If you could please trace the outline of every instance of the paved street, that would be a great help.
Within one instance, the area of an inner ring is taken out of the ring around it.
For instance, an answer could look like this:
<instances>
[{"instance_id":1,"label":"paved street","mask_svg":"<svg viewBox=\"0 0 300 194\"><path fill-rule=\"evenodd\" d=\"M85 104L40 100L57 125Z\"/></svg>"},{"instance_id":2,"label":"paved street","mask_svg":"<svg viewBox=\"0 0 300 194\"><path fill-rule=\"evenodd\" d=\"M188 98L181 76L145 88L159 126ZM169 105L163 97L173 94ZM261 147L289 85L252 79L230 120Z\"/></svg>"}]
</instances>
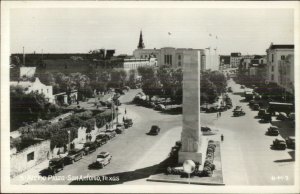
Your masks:
<instances>
[{"instance_id":1,"label":"paved street","mask_svg":"<svg viewBox=\"0 0 300 194\"><path fill-rule=\"evenodd\" d=\"M56 174L57 180L51 179L43 181L32 181L28 184L69 184L72 182L67 176L100 176L117 177L121 180L114 182L99 182L99 184L158 184L154 182L147 182L146 178L155 172L159 163L163 161L176 141L180 139L182 120L182 115L172 115L164 114L154 110L131 104L133 97L140 90L132 90L120 98L122 105L119 109L123 115L126 107L128 117L133 118L134 126L126 130L124 134L119 135L100 148L95 152L85 157L81 160L71 165L67 165L64 170ZM228 85L232 87L234 92L229 94L234 106L241 105L247 115L240 117L232 117L232 109L222 113L221 117L217 118L217 113L201 113L201 119L202 125L208 125L219 130L217 135L206 137L220 140L220 135L223 134L225 139L221 146L224 181L226 185L286 185L293 184L294 178L293 172L294 162L292 158L294 151L289 149L282 151L271 150L270 146L275 137L266 136L265 132L270 125L269 123L264 124L260 123L255 118L257 111L252 111L248 106L246 102L240 101L244 98L239 95L245 90L240 89L240 85L230 80ZM97 170L89 170L88 165L95 161L97 154L102 151L107 151L111 153L113 158L110 164L103 169ZM159 125L162 130L158 136L151 136L145 135L153 124ZM294 130L283 130L282 136L293 135ZM66 180L61 180L63 176ZM123 119L120 115L119 120Z\"/></svg>"},{"instance_id":2,"label":"paved street","mask_svg":"<svg viewBox=\"0 0 300 194\"><path fill-rule=\"evenodd\" d=\"M232 100L234 108L237 105L241 105L246 114L245 116L239 117L232 117L232 109L222 113L221 118L217 119L217 113L207 114L203 113L201 119L202 121L219 129L224 136L224 141L221 146L222 160L224 179L225 185L288 185L293 184L294 178L294 162L292 158L294 154L294 150L288 149L284 151L271 150L270 146L275 137L265 135L266 130L270 125L270 123L263 124L258 122L259 120L254 118L257 114L258 111L253 111L248 107L248 103L239 101L243 98L239 95L233 94L243 92L244 90L240 89L240 85L235 83L231 80L228 85L232 87L233 91L234 92L229 95ZM283 129L284 131L283 136L290 135L294 135L294 130L290 129Z\"/></svg>"},{"instance_id":3,"label":"paved street","mask_svg":"<svg viewBox=\"0 0 300 194\"><path fill-rule=\"evenodd\" d=\"M100 148L95 152L74 163L74 164L65 166L64 170L57 173L56 177L64 176L66 179L68 175L77 176L99 176L106 175L111 177L116 176L120 176L120 181L111 184L120 184L126 181L132 181L146 178L156 171L157 164L164 160L168 154L171 148L180 137L181 127L182 115L171 115L165 114L146 108L134 105L130 103L134 96L139 90L132 90L120 98L122 105L119 109L123 114L126 106L127 115L133 119L134 125L130 128L126 130L124 134L118 135ZM113 157L111 163L103 169L97 170L89 170L87 166L96 160L96 155L102 151L107 151L111 153ZM72 182L68 180L47 180L45 181L37 181L31 182L28 184L68 184ZM161 127L161 133L157 136L150 136L146 134L155 123ZM118 118L121 119L122 115Z\"/></svg>"}]
</instances>

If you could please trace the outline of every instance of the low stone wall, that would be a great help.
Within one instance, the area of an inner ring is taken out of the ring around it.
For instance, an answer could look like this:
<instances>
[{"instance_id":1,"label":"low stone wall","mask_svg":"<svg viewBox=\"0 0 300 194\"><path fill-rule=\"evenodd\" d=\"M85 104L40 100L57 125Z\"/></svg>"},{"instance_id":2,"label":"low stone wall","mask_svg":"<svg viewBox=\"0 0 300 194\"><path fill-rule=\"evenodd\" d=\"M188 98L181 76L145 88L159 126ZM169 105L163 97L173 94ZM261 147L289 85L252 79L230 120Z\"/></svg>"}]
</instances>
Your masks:
<instances>
[{"instance_id":1,"label":"low stone wall","mask_svg":"<svg viewBox=\"0 0 300 194\"><path fill-rule=\"evenodd\" d=\"M20 174L37 165L46 160L50 157L50 140L46 140L38 143L27 148L26 148L20 152L15 153L10 156L10 166L11 164L10 171L11 169L10 174L11 178L12 178Z\"/></svg>"}]
</instances>

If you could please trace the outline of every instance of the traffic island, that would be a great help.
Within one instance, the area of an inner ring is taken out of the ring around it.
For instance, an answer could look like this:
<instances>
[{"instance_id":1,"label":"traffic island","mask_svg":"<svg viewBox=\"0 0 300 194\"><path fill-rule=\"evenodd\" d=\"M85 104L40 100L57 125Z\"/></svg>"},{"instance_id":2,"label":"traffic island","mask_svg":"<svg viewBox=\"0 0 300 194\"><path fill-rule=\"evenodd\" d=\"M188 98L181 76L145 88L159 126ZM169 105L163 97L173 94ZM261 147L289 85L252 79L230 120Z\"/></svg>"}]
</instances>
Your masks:
<instances>
[{"instance_id":1,"label":"traffic island","mask_svg":"<svg viewBox=\"0 0 300 194\"><path fill-rule=\"evenodd\" d=\"M205 162L202 168L198 168L203 170L196 170L196 171L190 175L190 179L188 176L183 170L183 167L178 165L176 158L173 157L172 162L173 160L173 164L168 163L173 167L165 167L165 168L164 172L155 173L155 174L150 176L147 180L148 181L160 182L175 183L188 184L211 185L224 185L223 180L221 157L220 142L218 141L214 141L215 147L214 153L213 156L208 157L211 153L207 152L205 161L210 160L211 157L213 157L213 160L212 164ZM215 168L211 172L207 171L207 166L210 166L211 169L211 165ZM170 158L172 158L172 154L170 154Z\"/></svg>"}]
</instances>

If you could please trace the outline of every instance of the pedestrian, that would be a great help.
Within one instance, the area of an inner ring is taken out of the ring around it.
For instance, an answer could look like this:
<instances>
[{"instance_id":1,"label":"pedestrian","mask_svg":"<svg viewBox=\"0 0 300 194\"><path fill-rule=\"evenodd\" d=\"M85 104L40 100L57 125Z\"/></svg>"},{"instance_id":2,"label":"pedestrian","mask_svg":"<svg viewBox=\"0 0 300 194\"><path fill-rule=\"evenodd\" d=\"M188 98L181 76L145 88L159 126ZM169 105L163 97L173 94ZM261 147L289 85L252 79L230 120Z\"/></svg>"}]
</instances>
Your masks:
<instances>
[{"instance_id":1,"label":"pedestrian","mask_svg":"<svg viewBox=\"0 0 300 194\"><path fill-rule=\"evenodd\" d=\"M222 133L221 135L221 141L225 140L224 139L224 135Z\"/></svg>"},{"instance_id":2,"label":"pedestrian","mask_svg":"<svg viewBox=\"0 0 300 194\"><path fill-rule=\"evenodd\" d=\"M125 114L127 114L127 111L125 107Z\"/></svg>"},{"instance_id":3,"label":"pedestrian","mask_svg":"<svg viewBox=\"0 0 300 194\"><path fill-rule=\"evenodd\" d=\"M123 122L125 122L125 119L123 115Z\"/></svg>"},{"instance_id":4,"label":"pedestrian","mask_svg":"<svg viewBox=\"0 0 300 194\"><path fill-rule=\"evenodd\" d=\"M217 113L217 120L219 116L219 113Z\"/></svg>"},{"instance_id":5,"label":"pedestrian","mask_svg":"<svg viewBox=\"0 0 300 194\"><path fill-rule=\"evenodd\" d=\"M106 129L107 131L109 127L107 123L106 125Z\"/></svg>"},{"instance_id":6,"label":"pedestrian","mask_svg":"<svg viewBox=\"0 0 300 194\"><path fill-rule=\"evenodd\" d=\"M221 117L221 112L219 112L219 117Z\"/></svg>"}]
</instances>

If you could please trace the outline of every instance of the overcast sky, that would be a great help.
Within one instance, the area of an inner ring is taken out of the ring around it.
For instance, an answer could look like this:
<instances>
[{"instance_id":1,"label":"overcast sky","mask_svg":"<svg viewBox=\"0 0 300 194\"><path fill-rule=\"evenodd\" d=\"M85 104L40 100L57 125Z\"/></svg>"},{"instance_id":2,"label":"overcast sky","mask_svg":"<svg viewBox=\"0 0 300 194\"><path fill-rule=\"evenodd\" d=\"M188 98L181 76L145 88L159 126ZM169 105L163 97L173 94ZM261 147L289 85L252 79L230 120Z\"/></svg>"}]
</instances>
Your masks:
<instances>
[{"instance_id":1,"label":"overcast sky","mask_svg":"<svg viewBox=\"0 0 300 194\"><path fill-rule=\"evenodd\" d=\"M35 8L37 9L13 9L10 15L11 26L10 27L11 53L21 52L24 45L26 53L39 52L43 49L44 53L61 53L65 52L69 53L74 52L86 53L90 50L103 48L112 49L116 49L117 54L132 54L133 50L137 47L140 30L142 29L146 48L158 48L169 46L180 48L205 48L210 46L213 48L218 47L218 54L228 54L231 52L240 52L243 54L265 54L265 50L272 42L276 44L293 44L294 38L294 27L293 10L289 9L141 9L99 8L95 9L73 8L49 9ZM167 35L169 31L172 35Z\"/></svg>"}]
</instances>

